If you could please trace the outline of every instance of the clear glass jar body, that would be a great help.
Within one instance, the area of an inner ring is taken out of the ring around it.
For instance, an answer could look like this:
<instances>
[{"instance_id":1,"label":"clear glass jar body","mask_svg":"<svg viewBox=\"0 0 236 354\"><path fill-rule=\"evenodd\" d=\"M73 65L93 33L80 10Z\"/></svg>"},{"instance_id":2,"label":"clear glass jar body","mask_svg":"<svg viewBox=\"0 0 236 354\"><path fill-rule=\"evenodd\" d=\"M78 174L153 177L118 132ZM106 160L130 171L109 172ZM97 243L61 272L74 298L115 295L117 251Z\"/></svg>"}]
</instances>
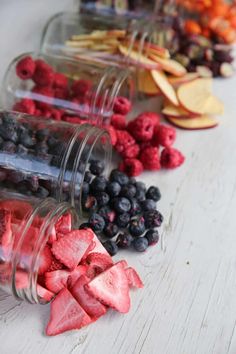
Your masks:
<instances>
[{"instance_id":1,"label":"clear glass jar body","mask_svg":"<svg viewBox=\"0 0 236 354\"><path fill-rule=\"evenodd\" d=\"M20 300L24 300L32 304L37 303L43 304L49 302L52 298L55 295L43 287L38 280L40 263L43 251L52 234L55 232L55 226L58 220L64 215L70 215L72 229L78 229L78 217L73 207L66 203L62 203L58 204L54 199L49 198L42 201L32 197L28 197L13 193L8 193L1 191L0 194L1 240L0 245L0 288Z\"/></svg>"},{"instance_id":2,"label":"clear glass jar body","mask_svg":"<svg viewBox=\"0 0 236 354\"><path fill-rule=\"evenodd\" d=\"M87 170L91 159L103 161L108 172L111 156L111 147L109 134L104 130L87 124L75 125L63 122L56 122L18 113L2 111L0 117L0 188L28 195L32 195L40 198L53 197L58 201L67 201L76 207L79 213L82 213L81 198L82 200L82 189L85 173Z\"/></svg>"},{"instance_id":3,"label":"clear glass jar body","mask_svg":"<svg viewBox=\"0 0 236 354\"><path fill-rule=\"evenodd\" d=\"M132 93L132 80L130 70L105 66L98 63L88 63L75 61L71 58L57 55L40 55L36 53L24 53L11 62L4 76L2 94L2 108L17 111L38 116L42 116L60 121L61 120L73 123L77 123L81 121L92 122L98 125L109 119L112 115L114 102L117 96L125 96L131 99Z\"/></svg>"}]
</instances>

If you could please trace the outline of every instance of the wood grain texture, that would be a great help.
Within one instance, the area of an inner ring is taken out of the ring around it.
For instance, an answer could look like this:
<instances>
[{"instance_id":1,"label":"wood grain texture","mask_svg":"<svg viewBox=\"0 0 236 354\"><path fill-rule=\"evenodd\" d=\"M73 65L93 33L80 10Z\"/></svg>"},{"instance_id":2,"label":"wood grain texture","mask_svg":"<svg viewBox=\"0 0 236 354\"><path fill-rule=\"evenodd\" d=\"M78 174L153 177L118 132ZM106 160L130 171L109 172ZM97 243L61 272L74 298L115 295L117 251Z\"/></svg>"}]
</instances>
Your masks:
<instances>
[{"instance_id":1,"label":"wood grain texture","mask_svg":"<svg viewBox=\"0 0 236 354\"><path fill-rule=\"evenodd\" d=\"M178 131L177 147L186 154L186 164L176 171L145 174L143 178L148 184L154 184L159 186L163 194L159 207L165 216L162 236L166 244L166 252L162 253L159 247L153 247L146 254L138 255L124 252L123 254L131 265L137 268L145 284L145 289L132 293L132 309L126 316L111 312L96 323L81 331L68 333L52 338L47 338L42 334L49 315L49 306L33 306L18 302L0 291L0 354L79 354L140 354L236 354L236 258L235 254L236 240L236 95L235 91L236 78L216 81L213 91L226 102L226 111L218 128L208 131L192 132ZM71 6L72 0L42 0L38 1L26 0L2 0L0 13L1 27L0 39L2 51L0 73L0 80L8 63L16 55L26 50L31 50L37 47L42 26L50 15Z\"/></svg>"}]
</instances>

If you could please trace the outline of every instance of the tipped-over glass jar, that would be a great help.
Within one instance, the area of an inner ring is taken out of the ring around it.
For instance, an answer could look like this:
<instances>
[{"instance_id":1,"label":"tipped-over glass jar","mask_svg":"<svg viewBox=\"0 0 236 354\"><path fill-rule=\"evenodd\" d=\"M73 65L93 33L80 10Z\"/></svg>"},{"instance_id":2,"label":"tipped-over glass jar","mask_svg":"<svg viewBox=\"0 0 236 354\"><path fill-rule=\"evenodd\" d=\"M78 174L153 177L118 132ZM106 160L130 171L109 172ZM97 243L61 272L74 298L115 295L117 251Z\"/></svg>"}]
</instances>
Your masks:
<instances>
[{"instance_id":1,"label":"tipped-over glass jar","mask_svg":"<svg viewBox=\"0 0 236 354\"><path fill-rule=\"evenodd\" d=\"M86 124L76 125L63 122L56 122L52 120L47 120L19 113L0 111L0 188L28 195L32 195L40 198L53 197L59 201L67 201L75 206L80 215L82 214L82 194L85 175L92 160L99 160L105 166L104 175L108 172L111 156L111 147L109 133L98 127Z\"/></svg>"},{"instance_id":2,"label":"tipped-over glass jar","mask_svg":"<svg viewBox=\"0 0 236 354\"><path fill-rule=\"evenodd\" d=\"M53 298L54 294L43 286L40 281L40 274L46 271L44 259L48 245L55 239L57 227L59 227L62 219L66 217L68 229L73 230L78 228L78 217L73 207L66 203L58 203L53 199L49 198L41 201L36 198L21 196L18 194L1 192L0 193L0 220L1 224L0 247L0 288L6 292L14 296L19 300L24 300L32 304L37 303L43 304L48 302Z\"/></svg>"},{"instance_id":3,"label":"tipped-over glass jar","mask_svg":"<svg viewBox=\"0 0 236 354\"><path fill-rule=\"evenodd\" d=\"M14 59L9 66L4 77L2 95L2 108L7 109L47 118L51 118L60 121L60 120L72 123L79 123L83 121L100 125L109 120L113 112L113 106L117 96L124 96L131 99L133 87L131 74L129 70L115 67L105 67L98 63L88 63L76 61L69 57L44 55L39 55L35 53L25 53Z\"/></svg>"}]
</instances>

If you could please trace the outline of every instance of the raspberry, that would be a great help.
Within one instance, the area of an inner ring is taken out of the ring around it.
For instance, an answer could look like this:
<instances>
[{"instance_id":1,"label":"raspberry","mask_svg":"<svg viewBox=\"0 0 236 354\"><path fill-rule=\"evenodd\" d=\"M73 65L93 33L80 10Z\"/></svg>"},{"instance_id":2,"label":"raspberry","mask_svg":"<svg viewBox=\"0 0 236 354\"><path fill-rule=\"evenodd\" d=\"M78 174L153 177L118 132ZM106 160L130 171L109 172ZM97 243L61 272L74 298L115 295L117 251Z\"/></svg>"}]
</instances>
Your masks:
<instances>
[{"instance_id":1,"label":"raspberry","mask_svg":"<svg viewBox=\"0 0 236 354\"><path fill-rule=\"evenodd\" d=\"M54 73L53 86L55 88L66 89L68 84L68 80L66 76L64 74L58 73Z\"/></svg>"},{"instance_id":2,"label":"raspberry","mask_svg":"<svg viewBox=\"0 0 236 354\"><path fill-rule=\"evenodd\" d=\"M146 142L151 140L153 136L154 130L154 126L153 121L150 117L145 115L140 115L142 116L139 116L128 124L128 130L137 141Z\"/></svg>"},{"instance_id":3,"label":"raspberry","mask_svg":"<svg viewBox=\"0 0 236 354\"><path fill-rule=\"evenodd\" d=\"M92 86L92 82L88 80L87 80L79 79L81 80L74 81L71 87L71 90L74 95L79 97L84 96L91 90Z\"/></svg>"},{"instance_id":4,"label":"raspberry","mask_svg":"<svg viewBox=\"0 0 236 354\"><path fill-rule=\"evenodd\" d=\"M44 87L36 86L32 89L32 93L36 95L32 95L32 97L34 100L36 104L37 108L44 110L45 108L46 110L53 104L53 100L54 92L51 88L47 87Z\"/></svg>"},{"instance_id":5,"label":"raspberry","mask_svg":"<svg viewBox=\"0 0 236 354\"><path fill-rule=\"evenodd\" d=\"M174 142L176 138L176 130L172 127L164 125L160 125L155 128L153 137L152 141L152 145L154 146L158 146L161 145L165 147L170 147Z\"/></svg>"},{"instance_id":6,"label":"raspberry","mask_svg":"<svg viewBox=\"0 0 236 354\"><path fill-rule=\"evenodd\" d=\"M173 169L183 164L185 160L185 158L182 153L179 150L169 147L165 148L164 148L161 153L161 157L160 162L161 160L161 166L168 169Z\"/></svg>"},{"instance_id":7,"label":"raspberry","mask_svg":"<svg viewBox=\"0 0 236 354\"><path fill-rule=\"evenodd\" d=\"M131 146L135 144L135 141L131 135L126 131L121 130L117 130L116 132L117 136L117 142L115 147L117 151L117 152L121 153L130 146Z\"/></svg>"},{"instance_id":8,"label":"raspberry","mask_svg":"<svg viewBox=\"0 0 236 354\"><path fill-rule=\"evenodd\" d=\"M69 93L68 89L66 88L55 88L54 90L54 94L55 98L61 99L64 100L68 99Z\"/></svg>"},{"instance_id":9,"label":"raspberry","mask_svg":"<svg viewBox=\"0 0 236 354\"><path fill-rule=\"evenodd\" d=\"M63 116L63 121L65 121L69 123L76 124L81 124L82 122L82 120L77 116Z\"/></svg>"},{"instance_id":10,"label":"raspberry","mask_svg":"<svg viewBox=\"0 0 236 354\"><path fill-rule=\"evenodd\" d=\"M113 128L115 127L109 126L104 128L105 129L109 132L112 146L115 146L117 142L117 134L115 129Z\"/></svg>"},{"instance_id":11,"label":"raspberry","mask_svg":"<svg viewBox=\"0 0 236 354\"><path fill-rule=\"evenodd\" d=\"M16 68L16 72L17 76L21 78L23 80L31 79L34 73L35 69L36 66L34 61L30 56L26 56L17 63Z\"/></svg>"},{"instance_id":12,"label":"raspberry","mask_svg":"<svg viewBox=\"0 0 236 354\"><path fill-rule=\"evenodd\" d=\"M35 114L35 110L36 110L35 104L33 100L25 98L26 99L22 99L19 103L18 101L13 107L13 110L19 112L25 113L33 115Z\"/></svg>"},{"instance_id":13,"label":"raspberry","mask_svg":"<svg viewBox=\"0 0 236 354\"><path fill-rule=\"evenodd\" d=\"M154 127L160 124L161 117L160 115L153 112L144 112L138 116L138 118L143 119L147 118L147 116L149 120L152 120Z\"/></svg>"},{"instance_id":14,"label":"raspberry","mask_svg":"<svg viewBox=\"0 0 236 354\"><path fill-rule=\"evenodd\" d=\"M39 59L35 61L36 67L32 78L35 83L40 86L48 86L52 84L54 79L54 73L52 67L42 60L40 59Z\"/></svg>"},{"instance_id":15,"label":"raspberry","mask_svg":"<svg viewBox=\"0 0 236 354\"><path fill-rule=\"evenodd\" d=\"M160 170L161 167L160 162L159 155L159 151L157 147L148 147L141 151L140 158L140 160L143 164L144 168L148 170Z\"/></svg>"},{"instance_id":16,"label":"raspberry","mask_svg":"<svg viewBox=\"0 0 236 354\"><path fill-rule=\"evenodd\" d=\"M125 159L124 161L120 163L119 168L119 170L127 174L128 176L133 177L139 176L143 171L143 163L136 159Z\"/></svg>"},{"instance_id":17,"label":"raspberry","mask_svg":"<svg viewBox=\"0 0 236 354\"><path fill-rule=\"evenodd\" d=\"M130 112L132 107L131 104L131 103L127 98L123 97L119 96L121 97L116 97L115 102L114 100L114 105L113 109L114 113L120 114L122 115L126 115Z\"/></svg>"},{"instance_id":18,"label":"raspberry","mask_svg":"<svg viewBox=\"0 0 236 354\"><path fill-rule=\"evenodd\" d=\"M111 124L112 124L114 128L122 130L125 129L126 125L126 117L124 115L118 114L113 114L112 118L111 119Z\"/></svg>"},{"instance_id":19,"label":"raspberry","mask_svg":"<svg viewBox=\"0 0 236 354\"><path fill-rule=\"evenodd\" d=\"M127 158L135 158L139 155L140 149L139 145L135 144L134 145L128 146L122 153L122 157Z\"/></svg>"},{"instance_id":20,"label":"raspberry","mask_svg":"<svg viewBox=\"0 0 236 354\"><path fill-rule=\"evenodd\" d=\"M64 112L59 110L59 109L52 108L51 111L51 118L55 120L60 121L62 117L62 115Z\"/></svg>"}]
</instances>

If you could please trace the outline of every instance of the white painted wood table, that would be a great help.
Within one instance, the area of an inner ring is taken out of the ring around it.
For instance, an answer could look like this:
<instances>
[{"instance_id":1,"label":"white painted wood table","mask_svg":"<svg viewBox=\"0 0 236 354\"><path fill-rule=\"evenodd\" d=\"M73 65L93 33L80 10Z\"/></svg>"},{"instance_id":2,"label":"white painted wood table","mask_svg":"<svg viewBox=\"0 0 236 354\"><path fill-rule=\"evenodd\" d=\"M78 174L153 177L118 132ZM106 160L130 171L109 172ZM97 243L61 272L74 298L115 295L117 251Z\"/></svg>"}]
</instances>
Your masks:
<instances>
[{"instance_id":1,"label":"white painted wood table","mask_svg":"<svg viewBox=\"0 0 236 354\"><path fill-rule=\"evenodd\" d=\"M135 266L143 278L145 285L143 290L132 293L132 310L126 316L111 312L96 323L83 330L68 333L52 338L44 336L43 331L49 315L49 306L33 306L18 302L0 291L0 354L67 354L71 353L110 354L140 353L145 354L236 354L236 162L236 78L231 79L215 81L214 90L217 95L224 100L226 107L225 115L221 118L221 124L217 129L192 132L178 131L177 146L186 154L186 164L181 168L169 172L147 173L143 177L146 183L159 185L163 195L159 207L165 216L165 222L162 230L167 246L166 253L161 253L159 247L154 247L144 254L140 255L124 253L131 265ZM1 45L0 74L1 79L9 61L15 56L25 51L29 51L37 48L43 25L49 16L72 6L72 0L0 0L0 41Z\"/></svg>"}]
</instances>

